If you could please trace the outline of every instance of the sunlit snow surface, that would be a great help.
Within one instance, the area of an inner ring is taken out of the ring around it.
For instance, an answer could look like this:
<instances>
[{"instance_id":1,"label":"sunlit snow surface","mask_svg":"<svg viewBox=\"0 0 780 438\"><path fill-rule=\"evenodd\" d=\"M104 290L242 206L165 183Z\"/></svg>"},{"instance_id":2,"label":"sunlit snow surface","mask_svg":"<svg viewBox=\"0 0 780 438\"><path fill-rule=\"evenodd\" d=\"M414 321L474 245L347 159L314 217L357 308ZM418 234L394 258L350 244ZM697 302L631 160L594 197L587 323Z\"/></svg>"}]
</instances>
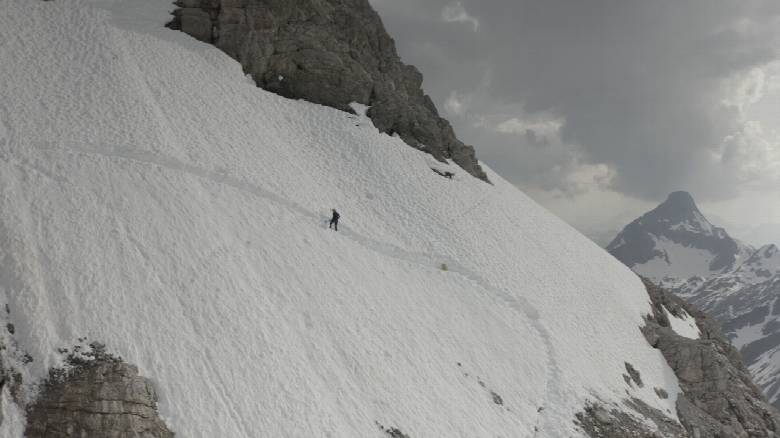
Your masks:
<instances>
[{"instance_id":1,"label":"sunlit snow surface","mask_svg":"<svg viewBox=\"0 0 780 438\"><path fill-rule=\"evenodd\" d=\"M644 287L631 271L490 171L491 186L452 166L453 181L431 172L432 159L392 137L379 134L367 119L304 102L288 100L253 87L236 63L216 49L162 26L172 5L165 1L137 0L122 2L0 0L0 250L0 299L8 301L20 343L35 359L26 372L31 381L59 362L55 349L74 345L82 335L100 341L155 380L161 396L160 412L180 437L380 437L376 421L415 437L533 436L556 437L575 435L573 416L587 400L620 401L627 393L673 415L678 383L659 352L648 345L638 329L650 308ZM630 388L623 381L626 361L640 370L645 388ZM338 208L342 218L339 233L326 229L330 208ZM661 401L652 388L665 388L673 397ZM503 397L503 407L493 403L490 390Z\"/></svg>"}]
</instances>

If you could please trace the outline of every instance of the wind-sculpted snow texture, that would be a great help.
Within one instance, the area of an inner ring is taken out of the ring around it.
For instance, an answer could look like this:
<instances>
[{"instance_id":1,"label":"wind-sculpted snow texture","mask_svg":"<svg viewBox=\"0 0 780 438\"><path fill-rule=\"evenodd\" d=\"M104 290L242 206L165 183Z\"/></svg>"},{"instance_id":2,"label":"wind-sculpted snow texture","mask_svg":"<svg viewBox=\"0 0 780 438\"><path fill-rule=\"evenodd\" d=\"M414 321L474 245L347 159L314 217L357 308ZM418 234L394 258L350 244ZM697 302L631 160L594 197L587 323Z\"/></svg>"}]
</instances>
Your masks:
<instances>
[{"instance_id":1,"label":"wind-sculpted snow texture","mask_svg":"<svg viewBox=\"0 0 780 438\"><path fill-rule=\"evenodd\" d=\"M440 117L433 101L421 90L422 74L413 66L403 64L396 51L394 42L385 30L381 20L367 0L190 0L179 3L183 7L176 11L171 27L179 29L203 41L212 43L238 61L262 88L292 98L299 98L348 111L352 102L370 106L368 114L379 131L398 135L407 143L443 161L449 158L475 177L488 179L475 156L474 149L457 139L449 122Z\"/></svg>"},{"instance_id":2,"label":"wind-sculpted snow texture","mask_svg":"<svg viewBox=\"0 0 780 438\"><path fill-rule=\"evenodd\" d=\"M674 420L679 383L659 351L649 347L639 329L650 309L644 285L630 270L490 171L493 186L459 172L450 181L429 169L458 170L379 131L368 118L263 91L244 75L241 65L214 47L163 26L170 10L157 0L36 2L0 0L0 126L0 300L8 304L17 342L34 359L22 369L27 386L43 380L62 360L56 349L75 345L80 337L98 340L154 381L164 422L178 437L382 437L397 431L411 438L469 436L567 437L583 435L572 420L591 399L615 407L633 397ZM342 213L339 232L326 229L331 207ZM631 363L645 385L631 385L622 377Z\"/></svg>"},{"instance_id":3,"label":"wind-sculpted snow texture","mask_svg":"<svg viewBox=\"0 0 780 438\"><path fill-rule=\"evenodd\" d=\"M666 287L696 307L711 314L721 323L724 334L739 351L757 383L774 406L780 406L780 307L775 303L780 296L780 252L775 245L770 244L755 250L728 236L725 230L714 227L698 210L689 194L676 191L665 203L628 225L607 248L615 256L637 272ZM713 269L714 260L732 260L732 264L724 269ZM655 247L645 247L644 242L655 242ZM650 253L656 254L649 259L645 258Z\"/></svg>"}]
</instances>

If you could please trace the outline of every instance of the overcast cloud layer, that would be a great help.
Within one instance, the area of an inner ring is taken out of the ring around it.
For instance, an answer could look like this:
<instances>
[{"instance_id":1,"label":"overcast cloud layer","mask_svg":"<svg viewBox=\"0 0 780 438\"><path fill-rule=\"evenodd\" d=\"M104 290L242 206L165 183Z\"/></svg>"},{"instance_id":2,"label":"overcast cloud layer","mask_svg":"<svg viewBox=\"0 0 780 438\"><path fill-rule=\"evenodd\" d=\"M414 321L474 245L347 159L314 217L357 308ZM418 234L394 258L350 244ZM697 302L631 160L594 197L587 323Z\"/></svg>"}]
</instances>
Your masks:
<instances>
[{"instance_id":1,"label":"overcast cloud layer","mask_svg":"<svg viewBox=\"0 0 780 438\"><path fill-rule=\"evenodd\" d=\"M759 225L758 219L740 221L740 199L779 204L780 162L780 3L776 0L390 0L372 0L397 44L403 60L419 67L425 77L424 87L464 141L475 144L479 158L578 227L593 234L612 232L623 216L629 218L663 199L670 191L685 189L736 227ZM769 210L763 222L780 222L780 207ZM598 215L581 211L595 205L611 209Z\"/></svg>"}]
</instances>

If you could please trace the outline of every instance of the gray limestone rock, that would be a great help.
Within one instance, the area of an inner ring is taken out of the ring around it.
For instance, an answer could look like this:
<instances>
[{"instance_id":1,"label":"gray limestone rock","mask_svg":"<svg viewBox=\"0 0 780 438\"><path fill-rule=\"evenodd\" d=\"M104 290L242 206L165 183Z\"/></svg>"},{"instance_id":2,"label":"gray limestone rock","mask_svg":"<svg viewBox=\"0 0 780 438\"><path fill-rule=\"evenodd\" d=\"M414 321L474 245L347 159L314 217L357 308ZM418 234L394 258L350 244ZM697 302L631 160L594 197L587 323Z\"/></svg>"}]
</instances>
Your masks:
<instances>
[{"instance_id":1,"label":"gray limestone rock","mask_svg":"<svg viewBox=\"0 0 780 438\"><path fill-rule=\"evenodd\" d=\"M688 435L681 425L663 413L649 406L637 399L626 399L623 406L615 406L608 410L606 405L595 403L590 404L576 415L575 424L588 436L592 438L627 438L631 437L644 438L688 438ZM653 423L654 427L648 425Z\"/></svg>"},{"instance_id":2,"label":"gray limestone rock","mask_svg":"<svg viewBox=\"0 0 780 438\"><path fill-rule=\"evenodd\" d=\"M402 63L396 51L394 41L387 33L379 16L366 0L180 0L169 27L179 29L200 40L213 44L238 61L260 87L290 98L299 98L351 112L349 104L355 102L370 106L368 114L379 131L398 135L409 145L429 153L439 160L451 159L472 175L488 181L475 156L474 149L457 139L449 122L440 117L431 99L422 90L422 75L415 67Z\"/></svg>"},{"instance_id":3,"label":"gray limestone rock","mask_svg":"<svg viewBox=\"0 0 780 438\"><path fill-rule=\"evenodd\" d=\"M689 305L681 299L645 280L653 311L646 319L646 324L642 329L649 343L659 349L677 376L683 393L678 397L677 404L678 417L690 435L703 438L738 437L773 437L780 431L780 413L766 401L760 390L755 386L738 353L720 333L718 325L713 319ZM673 331L663 308L675 316L683 311L694 317L701 334L701 339L684 338Z\"/></svg>"},{"instance_id":4,"label":"gray limestone rock","mask_svg":"<svg viewBox=\"0 0 780 438\"><path fill-rule=\"evenodd\" d=\"M635 399L626 399L623 406L589 405L576 415L576 423L590 438L656 437L719 438L766 438L780 436L780 413L770 405L753 382L738 353L720 333L718 325L714 320L664 289L644 280L651 302L652 314L648 315L642 331L650 344L659 349L677 377L683 393L678 395L676 405L679 422ZM694 317L701 334L700 339L691 339L680 336L672 330L666 311L677 317L686 313ZM639 370L627 362L625 380L633 383ZM656 427L651 430L645 422L636 418L652 421ZM654 388L659 397L668 397L665 391Z\"/></svg>"},{"instance_id":5,"label":"gray limestone rock","mask_svg":"<svg viewBox=\"0 0 780 438\"><path fill-rule=\"evenodd\" d=\"M631 364L626 361L624 364L630 378L640 388L644 386L642 381L640 372Z\"/></svg>"},{"instance_id":6,"label":"gray limestone rock","mask_svg":"<svg viewBox=\"0 0 780 438\"><path fill-rule=\"evenodd\" d=\"M142 438L170 438L174 435L159 417L156 409L157 395L150 381L138 374L137 368L103 352L100 344L93 344L93 353L85 359L70 355L70 368L54 370L42 387L38 398L28 407L26 437L31 438L81 437Z\"/></svg>"},{"instance_id":7,"label":"gray limestone rock","mask_svg":"<svg viewBox=\"0 0 780 438\"><path fill-rule=\"evenodd\" d=\"M607 248L613 255L640 275L646 276L656 283L684 299L695 307L706 312L721 323L721 332L740 352L744 363L753 374L755 382L774 406L780 408L780 363L773 359L780 350L780 307L777 303L780 296L780 249L772 243L755 249L729 236L725 230L714 226L701 214L689 193L673 192L665 202L626 226ZM705 265L710 269L702 270Z\"/></svg>"}]
</instances>

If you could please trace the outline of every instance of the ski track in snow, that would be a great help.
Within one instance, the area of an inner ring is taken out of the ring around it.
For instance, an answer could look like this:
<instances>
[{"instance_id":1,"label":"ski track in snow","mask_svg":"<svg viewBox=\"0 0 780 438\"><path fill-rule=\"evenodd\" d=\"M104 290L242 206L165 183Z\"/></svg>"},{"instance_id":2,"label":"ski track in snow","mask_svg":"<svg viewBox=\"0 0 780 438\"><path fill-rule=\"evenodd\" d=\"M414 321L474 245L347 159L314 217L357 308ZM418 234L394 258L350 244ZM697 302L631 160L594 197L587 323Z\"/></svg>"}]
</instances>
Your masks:
<instances>
[{"instance_id":1,"label":"ski track in snow","mask_svg":"<svg viewBox=\"0 0 780 438\"><path fill-rule=\"evenodd\" d=\"M448 271L462 276L481 288L494 294L493 298L502 302L528 321L537 332L546 349L548 375L546 381L546 400L538 407L545 407L553 392L561 394L555 384L560 380L560 371L556 358L556 354L549 332L541 321L538 310L524 297L516 297L504 290L492 285L489 281L452 258L443 255L412 252L390 243L379 241L352 231L349 227L342 225L340 233L366 248L388 257L427 267L434 266L438 263L446 263ZM38 145L39 150L51 152L79 153L126 160L189 174L216 184L225 185L246 193L277 203L302 216L310 219L315 223L321 223L322 217L318 214L261 187L219 171L210 170L184 163L172 157L139 150L124 146L117 146L100 148L75 145L44 146ZM210 362L204 360L204 366L210 368ZM474 208L488 198L483 198ZM142 246L136 242L140 252ZM219 375L212 371L209 375ZM236 422L240 423L237 415ZM217 385L214 389L221 387Z\"/></svg>"}]
</instances>

